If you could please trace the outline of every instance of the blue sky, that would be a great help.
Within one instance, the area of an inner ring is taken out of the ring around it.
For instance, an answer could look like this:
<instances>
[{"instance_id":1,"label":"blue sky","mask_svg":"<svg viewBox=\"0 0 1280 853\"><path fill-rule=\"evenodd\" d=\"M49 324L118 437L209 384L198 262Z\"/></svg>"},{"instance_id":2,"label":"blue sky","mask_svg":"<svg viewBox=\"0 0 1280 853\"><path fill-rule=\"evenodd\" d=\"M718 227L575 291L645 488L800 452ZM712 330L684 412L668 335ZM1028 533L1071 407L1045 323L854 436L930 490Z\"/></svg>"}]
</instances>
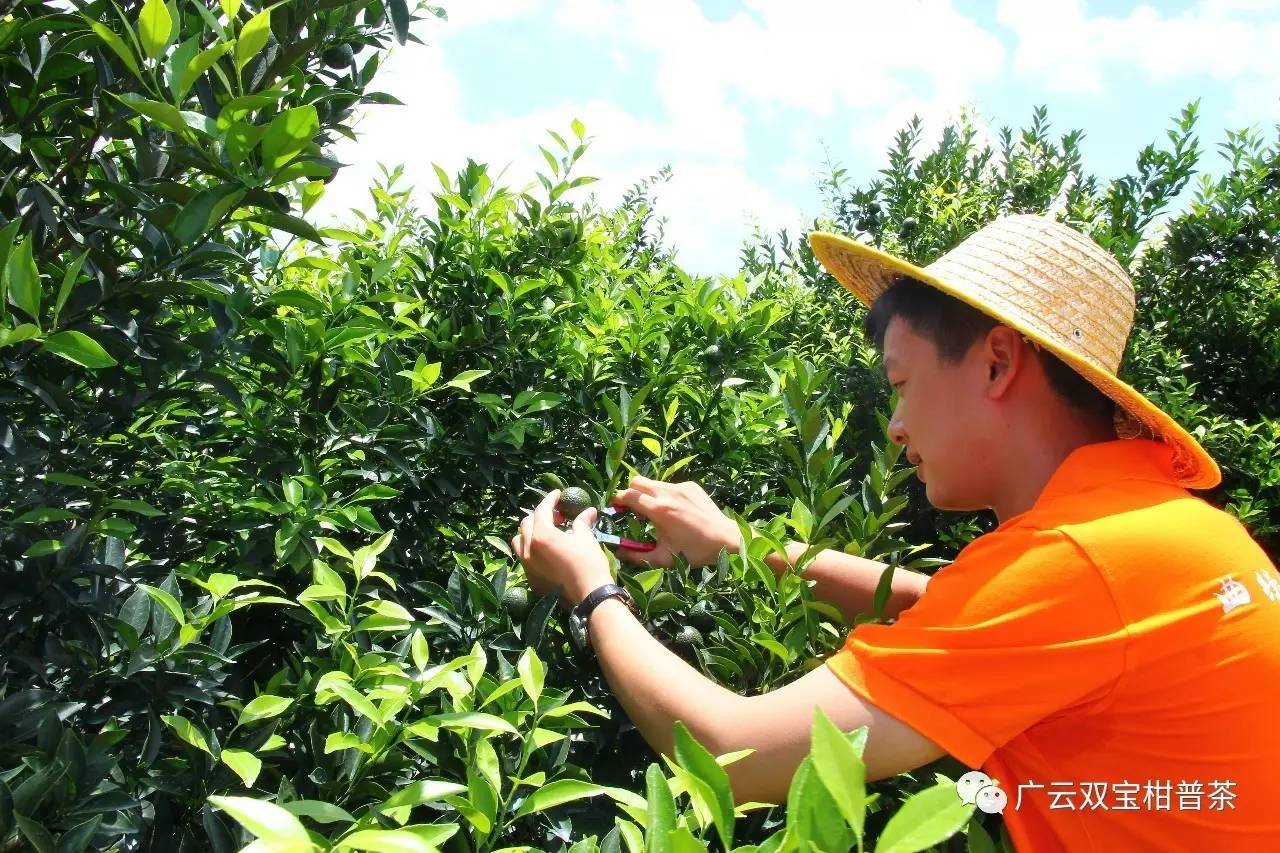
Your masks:
<instances>
[{"instance_id":1,"label":"blue sky","mask_svg":"<svg viewBox=\"0 0 1280 853\"><path fill-rule=\"evenodd\" d=\"M1227 129L1251 128L1274 140L1280 104L1280 0L1204 0L1158 3L1003 0L981 2L818 0L440 0L450 19L415 22L412 30L427 44L396 47L374 83L407 105L369 107L357 123L358 142L339 145L338 158L349 165L331 185L317 212L341 222L350 207L364 207L379 162L405 164L406 179L424 196L438 187L433 162L454 173L470 157L506 174L502 182L522 188L546 167L538 150L551 128L566 136L572 118L582 119L593 144L578 169L601 180L573 192L612 205L630 185L670 164L674 177L656 191L658 214L668 220L666 233L684 268L699 274L736 273L739 249L753 222L772 232L786 226L794 235L821 213L815 178L828 155L861 184L886 165L885 149L914 113L924 121L925 147L961 108L973 109L988 126L993 145L1000 126L1020 129L1045 104L1055 137L1081 127L1085 168L1104 179L1128 172L1143 145L1161 141L1186 103L1200 98L1198 130L1206 172L1220 174L1217 146Z\"/></svg>"}]
</instances>

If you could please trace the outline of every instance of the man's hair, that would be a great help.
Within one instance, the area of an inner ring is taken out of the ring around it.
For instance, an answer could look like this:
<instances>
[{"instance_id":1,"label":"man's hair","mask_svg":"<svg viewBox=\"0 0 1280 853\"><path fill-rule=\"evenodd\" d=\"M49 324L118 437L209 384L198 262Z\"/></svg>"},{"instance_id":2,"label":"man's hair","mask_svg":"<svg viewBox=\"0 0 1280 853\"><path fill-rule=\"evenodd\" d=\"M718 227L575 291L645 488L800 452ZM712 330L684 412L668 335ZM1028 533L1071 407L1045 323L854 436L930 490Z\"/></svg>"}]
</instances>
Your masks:
<instances>
[{"instance_id":1,"label":"man's hair","mask_svg":"<svg viewBox=\"0 0 1280 853\"><path fill-rule=\"evenodd\" d=\"M864 331L882 354L885 333L892 319L898 315L918 334L934 343L941 361L950 364L959 363L974 344L1000 323L997 319L932 286L906 275L898 275L885 292L875 300L864 321ZM1045 349L1036 349L1050 384L1058 395L1084 415L1110 418L1116 404L1059 358Z\"/></svg>"}]
</instances>

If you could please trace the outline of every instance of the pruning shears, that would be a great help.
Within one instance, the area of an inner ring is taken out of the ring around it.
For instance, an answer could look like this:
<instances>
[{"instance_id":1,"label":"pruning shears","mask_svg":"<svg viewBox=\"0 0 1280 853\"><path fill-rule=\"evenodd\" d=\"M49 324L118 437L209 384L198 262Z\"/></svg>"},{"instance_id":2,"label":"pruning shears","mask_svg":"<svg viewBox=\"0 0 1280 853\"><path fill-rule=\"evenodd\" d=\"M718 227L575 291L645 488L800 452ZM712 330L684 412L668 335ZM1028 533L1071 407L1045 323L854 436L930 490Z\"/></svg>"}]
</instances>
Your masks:
<instances>
[{"instance_id":1,"label":"pruning shears","mask_svg":"<svg viewBox=\"0 0 1280 853\"><path fill-rule=\"evenodd\" d=\"M592 529L593 534L598 542L617 548L624 548L643 552L652 551L657 547L656 543L640 541L617 536L613 532L614 523L623 515L632 512L631 508L611 505L599 512ZM554 522L558 525L568 521L558 509L553 509Z\"/></svg>"}]
</instances>

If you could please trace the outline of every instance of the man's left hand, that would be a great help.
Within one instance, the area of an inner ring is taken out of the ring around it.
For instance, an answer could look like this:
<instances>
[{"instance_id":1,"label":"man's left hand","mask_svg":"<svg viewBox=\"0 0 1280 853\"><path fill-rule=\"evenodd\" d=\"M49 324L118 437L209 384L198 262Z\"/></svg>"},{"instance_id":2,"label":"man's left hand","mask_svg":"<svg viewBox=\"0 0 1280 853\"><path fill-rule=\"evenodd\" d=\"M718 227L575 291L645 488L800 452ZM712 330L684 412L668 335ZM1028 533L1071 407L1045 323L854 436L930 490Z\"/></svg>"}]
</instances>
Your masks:
<instances>
[{"instance_id":1,"label":"man's left hand","mask_svg":"<svg viewBox=\"0 0 1280 853\"><path fill-rule=\"evenodd\" d=\"M557 489L548 493L536 509L520 522L520 532L510 540L511 548L524 567L532 589L540 595L560 585L564 587L563 600L568 607L576 606L587 594L601 585L614 582L604 549L591 532L599 511L593 507L586 509L573 520L571 530L562 532L555 524L554 515L562 490Z\"/></svg>"}]
</instances>

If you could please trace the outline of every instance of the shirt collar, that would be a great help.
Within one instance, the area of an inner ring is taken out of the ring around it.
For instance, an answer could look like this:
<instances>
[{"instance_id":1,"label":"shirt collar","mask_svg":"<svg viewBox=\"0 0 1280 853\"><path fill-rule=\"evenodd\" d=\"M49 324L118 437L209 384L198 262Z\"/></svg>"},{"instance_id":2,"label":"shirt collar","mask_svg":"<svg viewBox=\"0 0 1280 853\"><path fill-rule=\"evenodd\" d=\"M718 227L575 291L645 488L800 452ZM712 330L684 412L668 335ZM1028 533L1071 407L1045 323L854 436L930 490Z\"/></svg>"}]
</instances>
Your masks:
<instances>
[{"instance_id":1,"label":"shirt collar","mask_svg":"<svg viewBox=\"0 0 1280 853\"><path fill-rule=\"evenodd\" d=\"M1008 519L998 526L1003 528L1042 508L1046 503L1058 497L1117 481L1135 479L1174 483L1178 482L1172 466L1173 449L1161 442L1144 438L1112 440L1082 445L1071 451L1051 476L1030 509Z\"/></svg>"}]
</instances>

